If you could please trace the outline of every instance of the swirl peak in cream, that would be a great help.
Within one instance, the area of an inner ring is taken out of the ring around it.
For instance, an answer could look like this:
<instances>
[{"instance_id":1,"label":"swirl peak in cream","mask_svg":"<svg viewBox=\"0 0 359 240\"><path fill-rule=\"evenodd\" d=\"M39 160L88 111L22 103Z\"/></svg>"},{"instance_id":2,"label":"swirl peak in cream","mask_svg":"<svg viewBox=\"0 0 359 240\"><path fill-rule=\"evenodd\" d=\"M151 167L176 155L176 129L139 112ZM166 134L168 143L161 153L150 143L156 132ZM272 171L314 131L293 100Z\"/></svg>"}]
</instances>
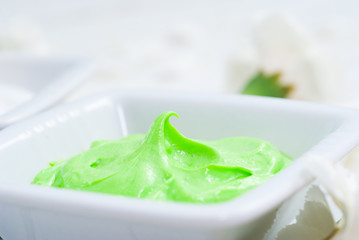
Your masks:
<instances>
[{"instance_id":1,"label":"swirl peak in cream","mask_svg":"<svg viewBox=\"0 0 359 240\"><path fill-rule=\"evenodd\" d=\"M132 135L116 140L102 140L93 142L90 149L69 159L50 163L50 167L44 169L37 174L32 183L40 185L112 194L156 200L201 203L211 203L224 201L232 199L259 185L289 165L292 159L269 143L260 139L244 137L237 137L227 138L216 141L206 141L189 139L180 134L168 121L171 116L179 116L173 112L164 112L156 118L147 134Z\"/></svg>"}]
</instances>

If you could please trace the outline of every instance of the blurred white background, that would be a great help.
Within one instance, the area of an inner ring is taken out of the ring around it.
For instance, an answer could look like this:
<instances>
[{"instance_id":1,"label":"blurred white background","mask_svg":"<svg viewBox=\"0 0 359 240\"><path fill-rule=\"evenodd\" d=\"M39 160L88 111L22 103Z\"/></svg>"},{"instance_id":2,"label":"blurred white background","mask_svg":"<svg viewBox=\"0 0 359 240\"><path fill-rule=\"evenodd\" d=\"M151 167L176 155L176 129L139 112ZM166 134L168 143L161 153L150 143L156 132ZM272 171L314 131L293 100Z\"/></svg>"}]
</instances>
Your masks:
<instances>
[{"instance_id":1,"label":"blurred white background","mask_svg":"<svg viewBox=\"0 0 359 240\"><path fill-rule=\"evenodd\" d=\"M96 73L87 84L77 91L78 97L92 92L117 87L123 89L131 88L210 92L238 92L228 82L231 63L237 56L252 58L252 27L266 15L283 14L290 17L304 29L309 39L319 47L326 57L336 60L343 73L343 86L348 82L356 83L359 79L359 1L352 0L336 1L293 1L235 0L216 1L188 0L174 1L154 0L150 1L140 0L127 1L109 0L100 1L96 0L80 1L13 0L2 2L0 10L0 52L16 52L50 56L85 56L93 59L99 64ZM355 95L351 86L346 94Z\"/></svg>"}]
</instances>

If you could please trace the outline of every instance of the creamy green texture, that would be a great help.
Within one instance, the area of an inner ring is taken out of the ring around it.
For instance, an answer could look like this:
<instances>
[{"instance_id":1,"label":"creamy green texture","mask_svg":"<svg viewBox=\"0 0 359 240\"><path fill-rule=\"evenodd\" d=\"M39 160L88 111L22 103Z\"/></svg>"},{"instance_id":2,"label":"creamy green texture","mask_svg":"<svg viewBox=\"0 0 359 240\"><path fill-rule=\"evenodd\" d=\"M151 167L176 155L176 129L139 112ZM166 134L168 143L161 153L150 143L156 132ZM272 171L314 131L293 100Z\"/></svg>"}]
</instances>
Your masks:
<instances>
[{"instance_id":1,"label":"creamy green texture","mask_svg":"<svg viewBox=\"0 0 359 240\"><path fill-rule=\"evenodd\" d=\"M232 199L259 185L290 164L292 159L267 142L259 139L242 137L227 138L216 141L203 141L188 139L181 135L169 122L170 116L178 114L172 112L166 112L156 117L147 135L132 135L116 140L104 140L94 142L89 150L67 160L50 163L50 167L39 172L33 181L34 184L57 187L121 195L139 198L200 203L212 203Z\"/></svg>"}]
</instances>

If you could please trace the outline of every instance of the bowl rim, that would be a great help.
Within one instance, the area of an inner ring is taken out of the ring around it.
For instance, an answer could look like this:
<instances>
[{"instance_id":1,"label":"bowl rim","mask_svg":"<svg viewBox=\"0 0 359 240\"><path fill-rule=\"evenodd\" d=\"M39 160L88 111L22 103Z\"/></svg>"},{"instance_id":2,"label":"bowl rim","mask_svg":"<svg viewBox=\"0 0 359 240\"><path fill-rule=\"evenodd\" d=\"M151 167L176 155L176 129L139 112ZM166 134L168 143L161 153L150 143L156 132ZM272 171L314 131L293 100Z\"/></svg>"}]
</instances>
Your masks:
<instances>
[{"instance_id":1,"label":"bowl rim","mask_svg":"<svg viewBox=\"0 0 359 240\"><path fill-rule=\"evenodd\" d=\"M95 65L93 61L89 59L77 57L45 56L41 56L26 54L4 53L0 55L0 61L16 63L34 63L40 66L44 64L62 65L66 64L70 64L59 76L49 79L49 83L30 99L4 113L0 114L0 130L18 121L29 117L30 116L48 108L52 106L63 98L83 82L93 73Z\"/></svg>"}]
</instances>

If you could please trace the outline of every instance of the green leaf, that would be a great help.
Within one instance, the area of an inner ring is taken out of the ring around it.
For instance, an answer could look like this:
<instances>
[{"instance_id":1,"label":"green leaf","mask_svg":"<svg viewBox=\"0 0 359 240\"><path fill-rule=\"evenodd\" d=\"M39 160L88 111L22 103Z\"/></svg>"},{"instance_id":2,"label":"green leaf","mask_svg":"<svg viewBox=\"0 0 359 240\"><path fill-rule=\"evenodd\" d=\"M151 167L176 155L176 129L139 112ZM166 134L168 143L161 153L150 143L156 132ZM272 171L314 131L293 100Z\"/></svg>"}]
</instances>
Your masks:
<instances>
[{"instance_id":1,"label":"green leaf","mask_svg":"<svg viewBox=\"0 0 359 240\"><path fill-rule=\"evenodd\" d=\"M258 72L255 76L251 78L247 85L244 88L241 93L244 94L250 95L265 96L271 97L286 98L292 90L294 86L288 85L283 85L280 81L280 73L271 74L267 74L262 72Z\"/></svg>"}]
</instances>

